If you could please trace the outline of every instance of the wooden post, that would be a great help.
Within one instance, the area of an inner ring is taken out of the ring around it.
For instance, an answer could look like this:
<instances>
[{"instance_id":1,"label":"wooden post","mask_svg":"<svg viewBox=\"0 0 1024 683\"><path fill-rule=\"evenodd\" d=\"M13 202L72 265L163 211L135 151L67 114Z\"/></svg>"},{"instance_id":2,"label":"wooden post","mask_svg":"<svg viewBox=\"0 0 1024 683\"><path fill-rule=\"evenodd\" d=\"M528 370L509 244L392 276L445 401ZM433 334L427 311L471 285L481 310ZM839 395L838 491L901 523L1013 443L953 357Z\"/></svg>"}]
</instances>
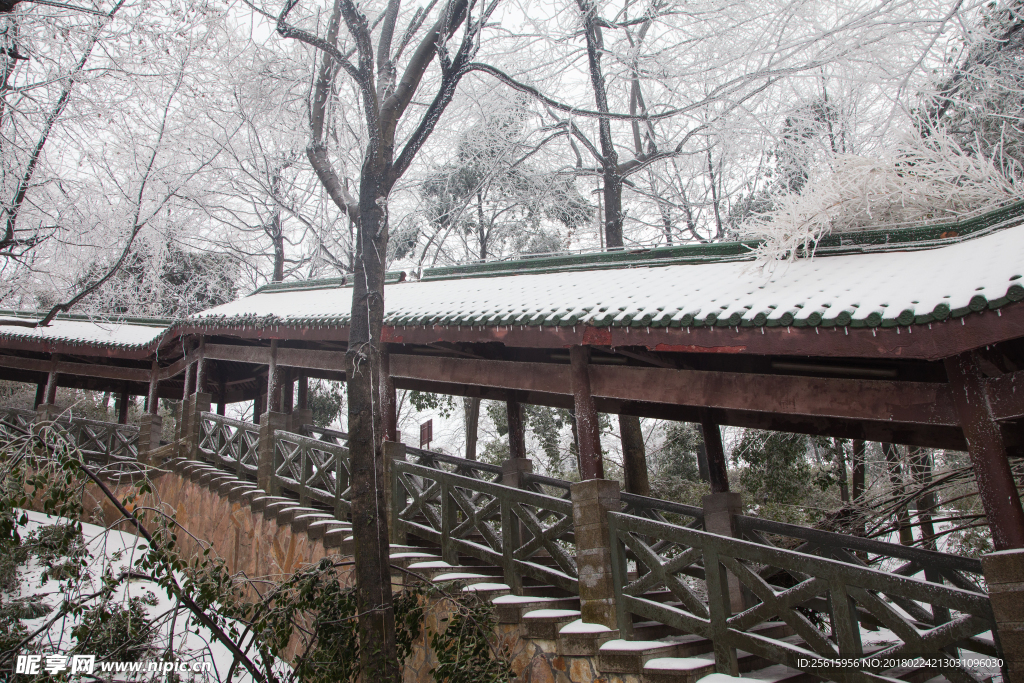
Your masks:
<instances>
[{"instance_id":1,"label":"wooden post","mask_svg":"<svg viewBox=\"0 0 1024 683\"><path fill-rule=\"evenodd\" d=\"M709 481L712 493L725 493L730 491L727 470L727 466L719 426L711 417L708 410L702 408L700 412L701 424L708 468Z\"/></svg>"},{"instance_id":2,"label":"wooden post","mask_svg":"<svg viewBox=\"0 0 1024 683\"><path fill-rule=\"evenodd\" d=\"M280 381L279 372L277 364L277 356L278 340L271 340L270 353L270 359L268 367L267 396L266 412L280 412Z\"/></svg>"},{"instance_id":3,"label":"wooden post","mask_svg":"<svg viewBox=\"0 0 1024 683\"><path fill-rule=\"evenodd\" d=\"M570 372L579 442L581 476L583 480L604 478L603 462L601 451L598 417L591 391L589 371L589 348L584 346L573 346L570 350L571 373Z\"/></svg>"},{"instance_id":4,"label":"wooden post","mask_svg":"<svg viewBox=\"0 0 1024 683\"><path fill-rule=\"evenodd\" d=\"M221 372L217 373L221 375L218 384L218 391L217 414L221 416L225 415L226 405L226 381L221 370Z\"/></svg>"},{"instance_id":5,"label":"wooden post","mask_svg":"<svg viewBox=\"0 0 1024 683\"><path fill-rule=\"evenodd\" d=\"M117 397L117 420L118 424L126 424L130 397L126 387Z\"/></svg>"},{"instance_id":6,"label":"wooden post","mask_svg":"<svg viewBox=\"0 0 1024 683\"><path fill-rule=\"evenodd\" d=\"M147 406L149 414L154 415L158 415L159 397L158 399L159 377L159 364L157 360L152 360L151 373L147 401Z\"/></svg>"},{"instance_id":7,"label":"wooden post","mask_svg":"<svg viewBox=\"0 0 1024 683\"><path fill-rule=\"evenodd\" d=\"M967 352L944 360L955 409L966 439L980 497L989 523L996 551L1024 548L1024 513L1009 464L1001 430L994 417L982 375L972 352Z\"/></svg>"},{"instance_id":8,"label":"wooden post","mask_svg":"<svg viewBox=\"0 0 1024 683\"><path fill-rule=\"evenodd\" d=\"M196 367L195 376L195 388L193 393L202 393L205 391L206 371L206 364L204 359L205 341L203 337L200 337L197 359L195 363Z\"/></svg>"},{"instance_id":9,"label":"wooden post","mask_svg":"<svg viewBox=\"0 0 1024 683\"><path fill-rule=\"evenodd\" d=\"M49 405L55 405L57 389L58 379L57 365L59 361L59 355L53 354L51 361L51 368L49 372L46 388L46 398L45 403Z\"/></svg>"},{"instance_id":10,"label":"wooden post","mask_svg":"<svg viewBox=\"0 0 1024 683\"><path fill-rule=\"evenodd\" d=\"M282 388L282 412L286 414L292 414L294 406L294 380L290 368L283 368L281 371L283 383Z\"/></svg>"},{"instance_id":11,"label":"wooden post","mask_svg":"<svg viewBox=\"0 0 1024 683\"><path fill-rule=\"evenodd\" d=\"M193 363L186 364L182 400L186 400L192 393L192 384L194 373Z\"/></svg>"},{"instance_id":12,"label":"wooden post","mask_svg":"<svg viewBox=\"0 0 1024 683\"><path fill-rule=\"evenodd\" d=\"M388 350L382 345L379 362L381 377L380 386L383 418L384 440L393 442L397 440L397 398L395 385L390 372L390 356Z\"/></svg>"},{"instance_id":13,"label":"wooden post","mask_svg":"<svg viewBox=\"0 0 1024 683\"><path fill-rule=\"evenodd\" d=\"M865 449L866 445L865 441L860 439L852 441L852 484L851 499L853 503L858 504L864 494L866 485L866 468Z\"/></svg>"},{"instance_id":14,"label":"wooden post","mask_svg":"<svg viewBox=\"0 0 1024 683\"><path fill-rule=\"evenodd\" d=\"M308 376L304 373L300 373L298 380L298 409L303 410L308 409Z\"/></svg>"},{"instance_id":15,"label":"wooden post","mask_svg":"<svg viewBox=\"0 0 1024 683\"><path fill-rule=\"evenodd\" d=\"M516 399L511 397L506 401L507 415L510 459L514 460L523 459L528 459L525 446L525 424L522 404Z\"/></svg>"},{"instance_id":16,"label":"wooden post","mask_svg":"<svg viewBox=\"0 0 1024 683\"><path fill-rule=\"evenodd\" d=\"M260 424L261 416L265 411L266 400L264 395L262 392L258 392L254 399L254 416L253 420L255 424Z\"/></svg>"},{"instance_id":17,"label":"wooden post","mask_svg":"<svg viewBox=\"0 0 1024 683\"><path fill-rule=\"evenodd\" d=\"M37 409L44 402L46 394L46 382L41 382L37 384L37 388L35 396L33 409Z\"/></svg>"}]
</instances>

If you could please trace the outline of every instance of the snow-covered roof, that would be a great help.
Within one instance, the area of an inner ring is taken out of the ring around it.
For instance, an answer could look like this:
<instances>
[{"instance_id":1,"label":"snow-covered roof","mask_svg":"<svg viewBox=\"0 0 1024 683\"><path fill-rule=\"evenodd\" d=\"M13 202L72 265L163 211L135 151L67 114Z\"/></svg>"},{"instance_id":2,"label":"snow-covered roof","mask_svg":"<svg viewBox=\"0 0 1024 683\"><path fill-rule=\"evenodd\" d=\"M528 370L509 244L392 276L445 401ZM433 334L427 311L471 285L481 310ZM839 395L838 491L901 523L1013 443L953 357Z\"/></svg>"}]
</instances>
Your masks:
<instances>
[{"instance_id":1,"label":"snow-covered roof","mask_svg":"<svg viewBox=\"0 0 1024 683\"><path fill-rule=\"evenodd\" d=\"M170 321L159 319L144 319L106 318L77 315L58 315L47 327L24 327L24 323L38 321L44 316L40 313L30 314L8 311L0 311L0 343L7 341L18 341L132 349L136 349L150 345L166 332Z\"/></svg>"},{"instance_id":2,"label":"snow-covered roof","mask_svg":"<svg viewBox=\"0 0 1024 683\"><path fill-rule=\"evenodd\" d=\"M741 243L648 251L602 256L599 264L585 269L547 268L537 260L524 268L509 264L451 269L443 280L429 273L422 280L392 283L385 286L385 324L392 326L448 325L471 326L565 326L586 324L598 327L809 326L889 327L923 324L1024 299L1024 225L1016 214L1013 219L975 231L973 236L950 230L900 241L839 237L820 247L816 257L775 263L770 272L757 266ZM347 326L352 298L351 286L332 281L281 284L265 287L251 295L195 315L189 322L203 326Z\"/></svg>"}]
</instances>

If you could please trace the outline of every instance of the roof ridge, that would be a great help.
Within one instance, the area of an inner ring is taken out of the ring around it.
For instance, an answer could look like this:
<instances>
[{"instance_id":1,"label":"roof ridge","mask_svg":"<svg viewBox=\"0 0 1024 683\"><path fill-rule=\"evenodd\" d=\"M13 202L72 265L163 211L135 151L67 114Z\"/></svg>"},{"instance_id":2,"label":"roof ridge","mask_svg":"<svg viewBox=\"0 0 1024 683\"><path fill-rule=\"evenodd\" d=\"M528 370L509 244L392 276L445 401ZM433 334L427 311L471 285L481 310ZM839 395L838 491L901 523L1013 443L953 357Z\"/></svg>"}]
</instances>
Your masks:
<instances>
[{"instance_id":1,"label":"roof ridge","mask_svg":"<svg viewBox=\"0 0 1024 683\"><path fill-rule=\"evenodd\" d=\"M419 281L433 281L526 274L539 274L620 268L713 263L754 259L753 252L764 240L750 239L724 242L690 243L678 245L577 253L551 253L521 256L516 259L475 262L430 268L423 271ZM822 257L859 253L932 249L965 241L1020 224L1024 218L1024 200L972 217L929 224L826 234L800 254ZM346 277L271 283L256 289L254 293L331 289L351 286L350 278ZM394 284L406 280L405 271L388 271L385 284Z\"/></svg>"},{"instance_id":2,"label":"roof ridge","mask_svg":"<svg viewBox=\"0 0 1024 683\"><path fill-rule=\"evenodd\" d=\"M58 313L54 319L61 320L92 322L100 321L114 323L159 327L167 327L178 321L174 318L135 316L120 316L116 314L93 314L71 313ZM49 311L4 309L0 308L0 317L33 318L42 318Z\"/></svg>"}]
</instances>

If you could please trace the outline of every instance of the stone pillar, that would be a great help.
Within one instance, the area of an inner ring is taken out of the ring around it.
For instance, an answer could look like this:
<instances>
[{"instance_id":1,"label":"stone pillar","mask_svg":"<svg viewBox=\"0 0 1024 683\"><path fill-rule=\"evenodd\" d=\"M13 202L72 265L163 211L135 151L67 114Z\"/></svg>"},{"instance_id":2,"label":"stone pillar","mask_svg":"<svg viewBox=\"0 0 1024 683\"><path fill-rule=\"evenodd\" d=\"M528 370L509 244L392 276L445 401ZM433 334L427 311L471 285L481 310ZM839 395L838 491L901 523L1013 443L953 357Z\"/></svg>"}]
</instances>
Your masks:
<instances>
[{"instance_id":1,"label":"stone pillar","mask_svg":"<svg viewBox=\"0 0 1024 683\"><path fill-rule=\"evenodd\" d=\"M312 409L306 408L301 409L297 408L292 411L290 416L291 420L291 431L298 433L302 432L303 426L312 424Z\"/></svg>"},{"instance_id":2,"label":"stone pillar","mask_svg":"<svg viewBox=\"0 0 1024 683\"><path fill-rule=\"evenodd\" d=\"M45 403L38 406L37 410L36 423L51 422L55 420L62 412L60 408L50 403Z\"/></svg>"},{"instance_id":3,"label":"stone pillar","mask_svg":"<svg viewBox=\"0 0 1024 683\"><path fill-rule=\"evenodd\" d=\"M1024 681L1024 549L1014 549L990 554L982 557L983 568L992 607L997 626L998 641L1001 647L1004 661L1003 680L1011 682Z\"/></svg>"},{"instance_id":4,"label":"stone pillar","mask_svg":"<svg viewBox=\"0 0 1024 683\"><path fill-rule=\"evenodd\" d=\"M260 416L259 431L257 486L269 494L276 496L281 494L280 487L274 483L273 475L277 465L274 435L275 431L287 431L289 424L289 415L277 412L269 411Z\"/></svg>"},{"instance_id":5,"label":"stone pillar","mask_svg":"<svg viewBox=\"0 0 1024 683\"><path fill-rule=\"evenodd\" d=\"M384 441L384 475L385 481L390 483L390 488L392 495L387 497L387 518L390 540L392 544L404 545L406 541L406 534L397 530L394 522L397 514L405 504L405 489L398 482L397 478L393 477L392 464L395 460L406 461L406 445L400 442Z\"/></svg>"},{"instance_id":6,"label":"stone pillar","mask_svg":"<svg viewBox=\"0 0 1024 683\"><path fill-rule=\"evenodd\" d=\"M522 488L524 475L533 472L533 461L527 458L511 458L502 463L502 485L517 488Z\"/></svg>"},{"instance_id":7,"label":"stone pillar","mask_svg":"<svg viewBox=\"0 0 1024 683\"><path fill-rule=\"evenodd\" d=\"M742 495L734 492L721 492L704 496L703 501L705 531L718 535L734 538L738 537L735 521L735 516L743 513ZM745 609L742 586L739 581L732 573L728 573L728 581L729 603L732 614L737 614Z\"/></svg>"},{"instance_id":8,"label":"stone pillar","mask_svg":"<svg viewBox=\"0 0 1024 683\"><path fill-rule=\"evenodd\" d=\"M137 445L138 455L139 461L152 466L157 466L160 464L152 460L151 456L151 452L160 447L163 420L161 416L147 413L140 417L139 430L139 435Z\"/></svg>"},{"instance_id":9,"label":"stone pillar","mask_svg":"<svg viewBox=\"0 0 1024 683\"><path fill-rule=\"evenodd\" d=\"M617 617L615 603L610 539L607 511L621 511L619 482L613 480L591 479L570 485L577 554L577 562L582 620L587 623L601 624L612 629L617 629Z\"/></svg>"}]
</instances>

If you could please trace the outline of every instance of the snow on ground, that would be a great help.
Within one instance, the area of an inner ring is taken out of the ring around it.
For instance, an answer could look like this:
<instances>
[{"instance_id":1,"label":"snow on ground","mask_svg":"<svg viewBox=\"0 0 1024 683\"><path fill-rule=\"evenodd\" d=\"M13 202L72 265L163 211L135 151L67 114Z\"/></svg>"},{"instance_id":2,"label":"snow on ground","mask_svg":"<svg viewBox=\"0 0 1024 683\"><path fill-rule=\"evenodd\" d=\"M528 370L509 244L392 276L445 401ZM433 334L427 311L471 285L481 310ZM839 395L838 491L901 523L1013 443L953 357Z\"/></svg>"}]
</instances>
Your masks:
<instances>
[{"instance_id":1,"label":"snow on ground","mask_svg":"<svg viewBox=\"0 0 1024 683\"><path fill-rule=\"evenodd\" d=\"M116 576L133 565L147 550L146 540L133 534L83 523L83 535L92 559L89 568L89 577L83 580L79 590L82 595L99 590L101 577L107 568ZM224 680L233 658L226 647L215 641L209 631L195 622L187 611L181 611L173 622L173 654L168 656L163 652L154 655L154 659L211 664L210 672L195 674L194 680ZM42 567L35 558L22 567L19 594L11 594L12 598L42 595L51 608L58 609L63 598L59 581L51 579L40 583ZM114 601L124 604L132 597L144 597L151 593L156 599L156 604L146 607L150 619L170 614L175 605L160 586L150 581L132 579L122 583L113 596ZM73 643L71 632L78 622L76 618L69 616L57 620L38 639L34 652L40 654L67 650ZM60 518L28 510L28 525L22 534L23 538L37 528L58 523ZM23 621L30 634L54 616L52 610L47 616ZM156 638L157 645L165 644L170 625L165 622L161 635ZM249 681L250 677L240 665L233 681Z\"/></svg>"}]
</instances>

